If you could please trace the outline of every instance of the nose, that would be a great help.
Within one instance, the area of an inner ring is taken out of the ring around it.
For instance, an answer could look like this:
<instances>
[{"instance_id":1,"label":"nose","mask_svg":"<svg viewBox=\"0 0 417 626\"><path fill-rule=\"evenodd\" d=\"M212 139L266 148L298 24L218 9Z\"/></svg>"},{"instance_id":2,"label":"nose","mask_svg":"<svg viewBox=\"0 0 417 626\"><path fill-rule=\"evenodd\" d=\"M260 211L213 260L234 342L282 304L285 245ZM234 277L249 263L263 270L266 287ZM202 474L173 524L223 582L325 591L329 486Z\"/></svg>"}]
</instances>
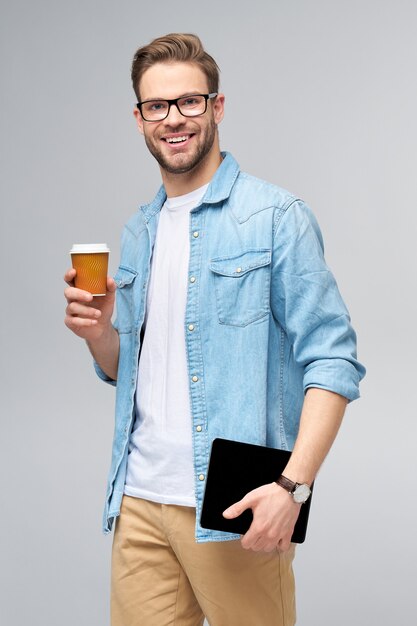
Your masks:
<instances>
[{"instance_id":1,"label":"nose","mask_svg":"<svg viewBox=\"0 0 417 626\"><path fill-rule=\"evenodd\" d=\"M165 122L170 124L171 126L174 125L178 125L183 123L185 119L185 115L184 117L180 112L177 104L175 103L171 103L169 107L168 115L165 119Z\"/></svg>"}]
</instances>

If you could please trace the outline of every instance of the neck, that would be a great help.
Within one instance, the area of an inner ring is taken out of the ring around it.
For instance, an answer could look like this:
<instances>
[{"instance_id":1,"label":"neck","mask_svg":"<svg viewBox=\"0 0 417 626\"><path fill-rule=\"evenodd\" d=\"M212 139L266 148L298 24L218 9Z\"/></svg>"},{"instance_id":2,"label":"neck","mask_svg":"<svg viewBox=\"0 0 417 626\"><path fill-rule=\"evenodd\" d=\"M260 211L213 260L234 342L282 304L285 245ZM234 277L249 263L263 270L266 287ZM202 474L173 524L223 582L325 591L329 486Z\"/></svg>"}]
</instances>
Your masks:
<instances>
[{"instance_id":1,"label":"neck","mask_svg":"<svg viewBox=\"0 0 417 626\"><path fill-rule=\"evenodd\" d=\"M222 161L222 157L216 141L212 149L205 159L197 166L192 170L182 174L178 174L167 172L161 168L161 174L163 183L168 197L175 197L189 193L210 182Z\"/></svg>"}]
</instances>

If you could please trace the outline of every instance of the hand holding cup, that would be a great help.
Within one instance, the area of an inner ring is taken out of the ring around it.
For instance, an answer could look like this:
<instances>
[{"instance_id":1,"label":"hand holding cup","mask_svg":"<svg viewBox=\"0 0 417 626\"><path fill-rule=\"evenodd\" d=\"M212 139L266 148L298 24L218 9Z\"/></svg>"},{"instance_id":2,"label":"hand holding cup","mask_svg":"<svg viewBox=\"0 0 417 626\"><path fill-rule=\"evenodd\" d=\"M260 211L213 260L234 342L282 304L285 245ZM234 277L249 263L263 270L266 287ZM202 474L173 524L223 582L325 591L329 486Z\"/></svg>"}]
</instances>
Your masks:
<instances>
[{"instance_id":1,"label":"hand holding cup","mask_svg":"<svg viewBox=\"0 0 417 626\"><path fill-rule=\"evenodd\" d=\"M93 342L101 338L104 333L111 329L111 318L113 313L115 298L116 284L112 278L107 275L108 247L103 252L103 244L93 246L82 245L74 246L71 252L73 268L67 270L64 279L69 286L65 289L64 294L67 301L65 323L67 327L80 337L89 341ZM97 252L97 246L102 248Z\"/></svg>"}]
</instances>

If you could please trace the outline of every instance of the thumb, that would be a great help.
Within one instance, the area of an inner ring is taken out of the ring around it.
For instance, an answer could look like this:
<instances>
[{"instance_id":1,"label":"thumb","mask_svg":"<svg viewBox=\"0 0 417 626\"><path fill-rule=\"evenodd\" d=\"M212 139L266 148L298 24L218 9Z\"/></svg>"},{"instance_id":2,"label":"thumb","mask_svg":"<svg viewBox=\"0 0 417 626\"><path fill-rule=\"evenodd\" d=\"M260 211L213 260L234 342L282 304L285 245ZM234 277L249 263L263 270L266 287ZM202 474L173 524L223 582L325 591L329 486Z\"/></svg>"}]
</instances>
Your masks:
<instances>
[{"instance_id":1,"label":"thumb","mask_svg":"<svg viewBox=\"0 0 417 626\"><path fill-rule=\"evenodd\" d=\"M247 502L246 497L241 500L235 503L229 507L223 512L223 516L228 519L232 519L237 517L243 513L246 509L250 508L250 504Z\"/></svg>"},{"instance_id":2,"label":"thumb","mask_svg":"<svg viewBox=\"0 0 417 626\"><path fill-rule=\"evenodd\" d=\"M117 287L117 285L112 277L108 276L107 279L107 289L110 293L114 293L116 291Z\"/></svg>"}]
</instances>

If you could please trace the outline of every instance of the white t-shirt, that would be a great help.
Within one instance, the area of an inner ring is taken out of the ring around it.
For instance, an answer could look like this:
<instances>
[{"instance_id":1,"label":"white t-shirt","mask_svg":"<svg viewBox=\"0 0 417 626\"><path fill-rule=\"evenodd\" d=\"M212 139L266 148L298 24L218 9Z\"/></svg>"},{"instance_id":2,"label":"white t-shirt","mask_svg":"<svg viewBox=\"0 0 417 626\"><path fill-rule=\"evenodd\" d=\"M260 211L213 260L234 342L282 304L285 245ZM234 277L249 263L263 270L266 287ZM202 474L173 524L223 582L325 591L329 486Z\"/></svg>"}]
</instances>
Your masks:
<instances>
[{"instance_id":1,"label":"white t-shirt","mask_svg":"<svg viewBox=\"0 0 417 626\"><path fill-rule=\"evenodd\" d=\"M190 241L189 212L201 202L208 184L185 195L167 199L161 210L153 253L145 319L146 327L139 362L136 392L136 419L130 439L125 491L127 495L138 497L161 503L195 507L194 472L192 438L192 422L189 395L185 335L185 315L187 296Z\"/></svg>"}]
</instances>

